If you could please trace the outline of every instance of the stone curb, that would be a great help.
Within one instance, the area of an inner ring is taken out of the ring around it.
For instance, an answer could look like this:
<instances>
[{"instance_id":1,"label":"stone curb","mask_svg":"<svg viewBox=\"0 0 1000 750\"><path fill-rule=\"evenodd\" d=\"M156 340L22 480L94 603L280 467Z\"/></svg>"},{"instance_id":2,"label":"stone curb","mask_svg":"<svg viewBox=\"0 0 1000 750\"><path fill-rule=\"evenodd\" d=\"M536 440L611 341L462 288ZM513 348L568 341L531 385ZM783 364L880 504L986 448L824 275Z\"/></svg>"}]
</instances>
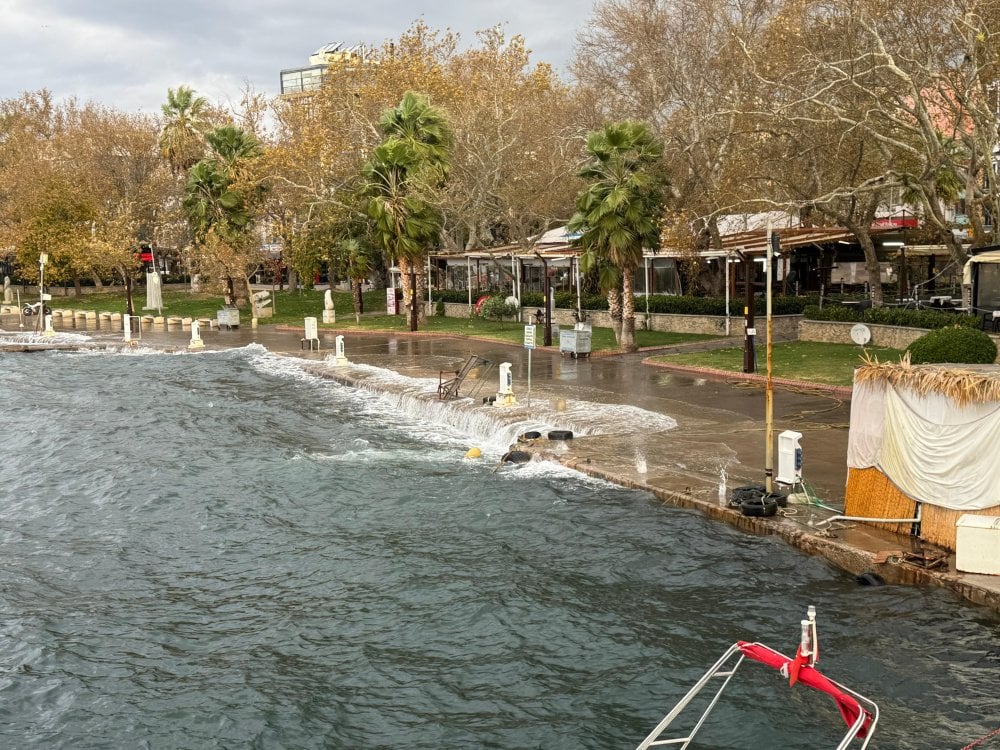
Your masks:
<instances>
[{"instance_id":1,"label":"stone curb","mask_svg":"<svg viewBox=\"0 0 1000 750\"><path fill-rule=\"evenodd\" d=\"M755 373L747 373L727 371L704 367L672 364L643 359L643 364L684 373L729 380L766 384L767 376ZM842 397L851 397L853 390L851 386L839 386L814 382L771 377L772 384L780 387L818 391Z\"/></svg>"}]
</instances>

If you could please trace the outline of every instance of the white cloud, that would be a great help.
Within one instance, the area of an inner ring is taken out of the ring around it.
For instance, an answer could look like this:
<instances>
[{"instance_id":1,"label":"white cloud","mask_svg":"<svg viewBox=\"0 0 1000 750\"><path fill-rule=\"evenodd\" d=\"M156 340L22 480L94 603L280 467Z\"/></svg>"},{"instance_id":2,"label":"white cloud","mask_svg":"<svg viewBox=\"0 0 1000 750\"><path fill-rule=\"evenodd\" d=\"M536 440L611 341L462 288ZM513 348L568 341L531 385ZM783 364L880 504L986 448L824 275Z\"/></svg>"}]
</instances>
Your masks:
<instances>
[{"instance_id":1,"label":"white cloud","mask_svg":"<svg viewBox=\"0 0 1000 750\"><path fill-rule=\"evenodd\" d=\"M450 28L460 34L464 44L473 44L476 30L502 23L508 35L523 34L535 59L563 67L572 55L576 29L585 21L591 6L574 0L488 2L421 9L409 2L399 0L350 4L316 0L300 0L296 3L273 0L218 0L208 3L180 0L152 3L136 0L106 0L96 3L73 0L0 0L0 49L4 49L4 65L0 72L0 99L18 96L23 92L47 88L59 99L93 100L120 109L157 112L169 86L188 85L211 100L222 103L238 101L247 83L260 93L277 94L279 70L306 64L309 53L330 41L377 44L397 37L419 16L433 29Z\"/></svg>"}]
</instances>

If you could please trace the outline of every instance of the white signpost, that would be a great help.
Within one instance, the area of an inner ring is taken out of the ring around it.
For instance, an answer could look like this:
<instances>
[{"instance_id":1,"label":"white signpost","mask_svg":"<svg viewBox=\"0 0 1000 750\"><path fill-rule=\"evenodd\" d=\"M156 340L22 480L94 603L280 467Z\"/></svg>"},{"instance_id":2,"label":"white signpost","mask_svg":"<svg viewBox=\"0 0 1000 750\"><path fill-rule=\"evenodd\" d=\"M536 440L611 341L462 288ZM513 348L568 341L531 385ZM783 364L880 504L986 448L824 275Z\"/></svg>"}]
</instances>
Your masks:
<instances>
[{"instance_id":1,"label":"white signpost","mask_svg":"<svg viewBox=\"0 0 1000 750\"><path fill-rule=\"evenodd\" d=\"M528 352L528 365L527 388L526 400L529 407L530 407L531 373L532 367L532 351L536 345L535 341L536 326L533 324L527 324L524 328L524 346Z\"/></svg>"},{"instance_id":2,"label":"white signpost","mask_svg":"<svg viewBox=\"0 0 1000 750\"><path fill-rule=\"evenodd\" d=\"M396 289L393 287L386 288L386 309L388 315L396 315L397 313Z\"/></svg>"}]
</instances>

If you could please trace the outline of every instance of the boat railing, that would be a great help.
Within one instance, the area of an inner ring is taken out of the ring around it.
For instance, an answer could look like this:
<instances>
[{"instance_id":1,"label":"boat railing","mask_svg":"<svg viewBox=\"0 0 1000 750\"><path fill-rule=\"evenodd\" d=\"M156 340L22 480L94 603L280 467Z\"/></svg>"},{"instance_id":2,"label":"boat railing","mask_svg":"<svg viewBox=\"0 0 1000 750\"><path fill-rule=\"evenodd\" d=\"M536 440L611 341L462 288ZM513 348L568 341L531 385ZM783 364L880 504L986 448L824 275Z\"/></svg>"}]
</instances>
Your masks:
<instances>
[{"instance_id":1,"label":"boat railing","mask_svg":"<svg viewBox=\"0 0 1000 750\"><path fill-rule=\"evenodd\" d=\"M795 657L791 658L761 643L740 641L733 644L656 726L636 750L670 746L684 749L689 747L719 701L723 693L747 657L777 670L789 680L790 687L800 683L826 694L833 699L847 726L846 733L836 746L836 750L863 749L868 747L879 719L879 708L873 701L848 687L827 677L815 668L819 651L814 608L809 607L809 619L802 621L802 638ZM674 721L707 689L712 690L705 708L689 731L673 727Z\"/></svg>"}]
</instances>

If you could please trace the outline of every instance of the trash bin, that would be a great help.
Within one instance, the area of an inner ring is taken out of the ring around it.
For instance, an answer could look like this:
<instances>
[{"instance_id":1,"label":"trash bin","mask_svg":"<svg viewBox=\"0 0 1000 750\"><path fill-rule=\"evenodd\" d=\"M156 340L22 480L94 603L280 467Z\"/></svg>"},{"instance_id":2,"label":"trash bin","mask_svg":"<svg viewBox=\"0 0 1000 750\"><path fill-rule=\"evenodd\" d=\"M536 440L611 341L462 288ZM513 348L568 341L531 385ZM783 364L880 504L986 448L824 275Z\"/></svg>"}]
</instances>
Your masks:
<instances>
[{"instance_id":1,"label":"trash bin","mask_svg":"<svg viewBox=\"0 0 1000 750\"><path fill-rule=\"evenodd\" d=\"M572 357L590 356L592 343L592 334L591 330L570 329L572 330L559 330L559 350L561 354L566 353L570 353Z\"/></svg>"},{"instance_id":2,"label":"trash bin","mask_svg":"<svg viewBox=\"0 0 1000 750\"><path fill-rule=\"evenodd\" d=\"M217 321L220 329L224 327L228 329L239 328L240 324L240 320L239 309L234 306L228 306L218 310L217 315Z\"/></svg>"}]
</instances>

